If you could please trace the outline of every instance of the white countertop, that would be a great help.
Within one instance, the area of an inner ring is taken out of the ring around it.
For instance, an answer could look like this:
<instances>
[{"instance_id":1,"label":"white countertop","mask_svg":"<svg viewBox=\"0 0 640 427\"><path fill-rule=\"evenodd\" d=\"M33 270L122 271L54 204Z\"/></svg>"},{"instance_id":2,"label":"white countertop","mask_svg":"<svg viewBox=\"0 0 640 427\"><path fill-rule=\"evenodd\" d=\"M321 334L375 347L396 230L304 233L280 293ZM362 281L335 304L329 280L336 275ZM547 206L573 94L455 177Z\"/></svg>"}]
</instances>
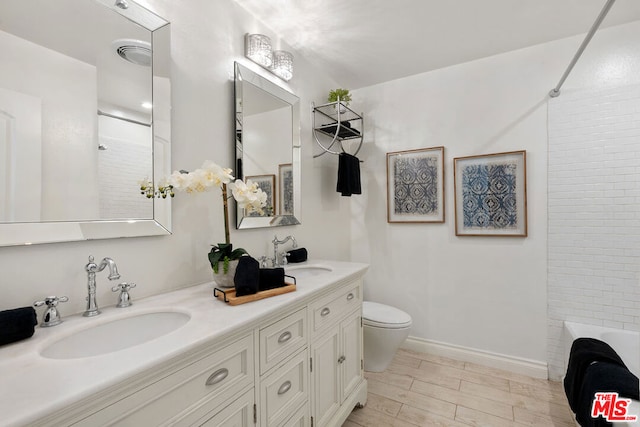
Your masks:
<instances>
[{"instance_id":1,"label":"white countertop","mask_svg":"<svg viewBox=\"0 0 640 427\"><path fill-rule=\"evenodd\" d=\"M23 426L48 415L92 394L127 380L134 375L181 354L197 348L216 338L230 333L264 316L309 297L338 282L345 282L362 276L367 268L367 264L335 261L312 260L294 266L319 265L331 267L332 271L316 276L297 278L297 291L237 306L230 306L214 298L212 293L213 285L208 283L138 300L132 290L133 306L121 309L112 306L101 308L102 314L88 319L79 314L63 318L63 323L54 327L44 328L37 327L34 336L24 341L0 347L0 423L4 426ZM53 342L82 330L114 320L157 311L175 311L187 313L192 317L185 325L170 333L139 345L108 354L77 359L47 359L40 355L41 350Z\"/></svg>"}]
</instances>

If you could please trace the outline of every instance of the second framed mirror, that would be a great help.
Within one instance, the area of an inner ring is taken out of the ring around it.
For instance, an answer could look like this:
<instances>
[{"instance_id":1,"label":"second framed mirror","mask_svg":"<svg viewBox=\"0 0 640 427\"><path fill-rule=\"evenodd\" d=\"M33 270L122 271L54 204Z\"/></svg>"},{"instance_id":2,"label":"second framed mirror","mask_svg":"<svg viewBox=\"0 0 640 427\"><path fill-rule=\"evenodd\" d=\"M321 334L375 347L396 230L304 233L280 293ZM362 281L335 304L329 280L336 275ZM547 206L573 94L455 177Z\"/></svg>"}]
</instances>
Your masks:
<instances>
[{"instance_id":1,"label":"second framed mirror","mask_svg":"<svg viewBox=\"0 0 640 427\"><path fill-rule=\"evenodd\" d=\"M238 229L255 228L300 224L301 196L301 178L299 111L299 98L290 92L238 63L235 63L235 128L236 178L253 181L268 195L267 205L263 215L251 214L246 215L242 209L237 209L237 218L236 225Z\"/></svg>"}]
</instances>

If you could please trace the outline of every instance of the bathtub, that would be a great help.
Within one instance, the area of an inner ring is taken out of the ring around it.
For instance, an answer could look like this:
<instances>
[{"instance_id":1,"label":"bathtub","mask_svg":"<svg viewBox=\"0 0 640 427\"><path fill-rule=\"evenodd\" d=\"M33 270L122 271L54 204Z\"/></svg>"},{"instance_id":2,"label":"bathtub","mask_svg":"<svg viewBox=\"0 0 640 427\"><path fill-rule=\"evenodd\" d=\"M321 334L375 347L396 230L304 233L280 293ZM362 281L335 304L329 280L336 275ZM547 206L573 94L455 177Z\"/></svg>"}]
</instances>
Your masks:
<instances>
[{"instance_id":1,"label":"bathtub","mask_svg":"<svg viewBox=\"0 0 640 427\"><path fill-rule=\"evenodd\" d=\"M607 343L616 351L630 371L635 375L640 378L640 333L636 332L604 327L570 322L564 322L564 372L566 372L571 346L574 340L580 337L587 337L599 339ZM640 401L633 400L629 410L630 414L637 415L640 419ZM612 423L616 426L621 426L640 427L640 420L632 423L624 422L620 422Z\"/></svg>"}]
</instances>

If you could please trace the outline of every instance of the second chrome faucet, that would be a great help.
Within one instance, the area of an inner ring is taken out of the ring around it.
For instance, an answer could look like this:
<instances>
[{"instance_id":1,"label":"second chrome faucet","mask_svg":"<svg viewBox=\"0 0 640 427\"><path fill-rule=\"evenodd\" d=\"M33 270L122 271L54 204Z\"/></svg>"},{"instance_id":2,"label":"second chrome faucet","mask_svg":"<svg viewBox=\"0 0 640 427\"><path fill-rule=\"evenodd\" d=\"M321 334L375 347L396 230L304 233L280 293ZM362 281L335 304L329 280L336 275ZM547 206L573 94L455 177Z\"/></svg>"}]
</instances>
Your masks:
<instances>
[{"instance_id":1,"label":"second chrome faucet","mask_svg":"<svg viewBox=\"0 0 640 427\"><path fill-rule=\"evenodd\" d=\"M286 264L286 252L279 253L278 249L279 245L283 244L292 239L293 244L293 248L297 248L297 242L295 238L291 235L287 236L282 240L278 240L277 234L272 241L274 248L273 267L280 267Z\"/></svg>"},{"instance_id":2,"label":"second chrome faucet","mask_svg":"<svg viewBox=\"0 0 640 427\"><path fill-rule=\"evenodd\" d=\"M96 299L96 273L101 271L108 267L109 267L109 273L108 280L117 280L121 278L115 263L112 259L107 257L103 258L100 264L95 264L93 256L89 256L89 262L86 264L85 269L88 274L88 288L87 307L82 316L91 317L100 314Z\"/></svg>"}]
</instances>

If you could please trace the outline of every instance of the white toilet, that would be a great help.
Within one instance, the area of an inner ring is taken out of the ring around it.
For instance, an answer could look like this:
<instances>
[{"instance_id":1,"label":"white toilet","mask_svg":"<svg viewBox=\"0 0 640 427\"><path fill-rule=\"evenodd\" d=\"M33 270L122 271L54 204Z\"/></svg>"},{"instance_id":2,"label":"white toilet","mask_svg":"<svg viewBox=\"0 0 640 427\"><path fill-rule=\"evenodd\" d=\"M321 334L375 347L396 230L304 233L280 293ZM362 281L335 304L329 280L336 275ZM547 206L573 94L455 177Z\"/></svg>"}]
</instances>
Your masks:
<instances>
[{"instance_id":1,"label":"white toilet","mask_svg":"<svg viewBox=\"0 0 640 427\"><path fill-rule=\"evenodd\" d=\"M405 312L394 307L389 306L373 302L363 301L363 321L364 361L364 367L365 371L374 372L381 372L385 370L391 362L397 350L406 339L409 333L412 323L411 316Z\"/></svg>"}]
</instances>

